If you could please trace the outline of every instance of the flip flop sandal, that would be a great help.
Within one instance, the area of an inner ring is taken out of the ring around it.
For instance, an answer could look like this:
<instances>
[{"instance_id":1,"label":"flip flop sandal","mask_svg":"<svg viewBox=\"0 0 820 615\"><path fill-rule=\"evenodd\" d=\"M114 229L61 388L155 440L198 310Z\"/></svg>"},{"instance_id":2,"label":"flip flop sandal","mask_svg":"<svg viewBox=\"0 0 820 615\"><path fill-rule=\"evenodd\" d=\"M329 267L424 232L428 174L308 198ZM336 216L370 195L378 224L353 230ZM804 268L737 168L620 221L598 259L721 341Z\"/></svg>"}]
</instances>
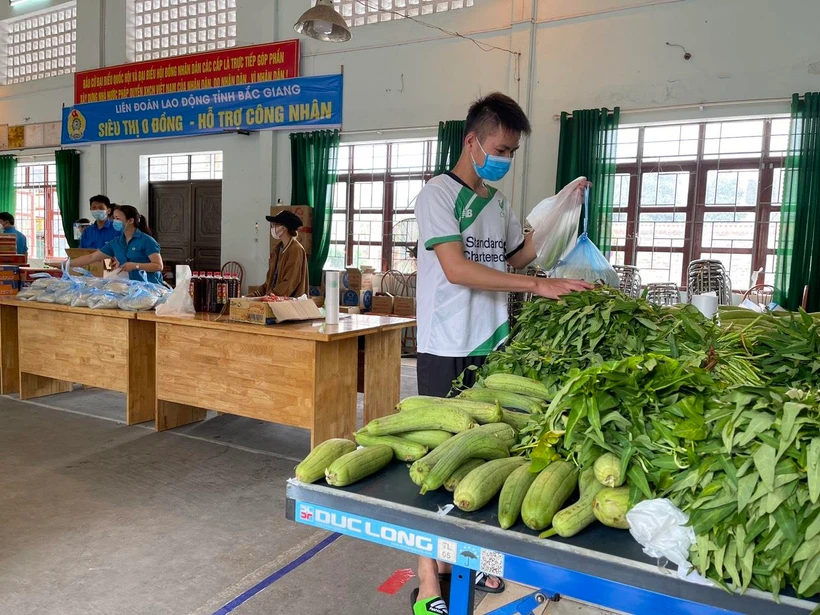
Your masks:
<instances>
[{"instance_id":1,"label":"flip flop sandal","mask_svg":"<svg viewBox=\"0 0 820 615\"><path fill-rule=\"evenodd\" d=\"M506 586L504 580L498 577L492 577L497 579L499 583L498 587L489 587L486 582L489 575L482 572L477 572L475 580L475 590L491 594L499 594L504 592Z\"/></svg>"}]
</instances>

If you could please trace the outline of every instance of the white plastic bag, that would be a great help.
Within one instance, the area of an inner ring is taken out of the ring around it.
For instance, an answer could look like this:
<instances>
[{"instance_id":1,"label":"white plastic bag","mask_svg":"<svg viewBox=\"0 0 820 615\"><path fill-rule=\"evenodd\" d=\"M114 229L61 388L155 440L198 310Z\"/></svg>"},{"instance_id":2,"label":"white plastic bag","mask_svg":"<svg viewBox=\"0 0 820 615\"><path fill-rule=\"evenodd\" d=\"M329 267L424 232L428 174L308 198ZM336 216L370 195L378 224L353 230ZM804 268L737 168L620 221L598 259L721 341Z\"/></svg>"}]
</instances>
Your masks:
<instances>
[{"instance_id":1,"label":"white plastic bag","mask_svg":"<svg viewBox=\"0 0 820 615\"><path fill-rule=\"evenodd\" d=\"M689 561L689 552L696 539L694 531L688 524L689 517L666 498L640 501L627 513L626 517L630 527L629 531L635 540L642 545L645 554L658 559L664 558L678 566L678 576L685 580L703 585L712 586L714 584L694 570Z\"/></svg>"},{"instance_id":2,"label":"white plastic bag","mask_svg":"<svg viewBox=\"0 0 820 615\"><path fill-rule=\"evenodd\" d=\"M620 279L606 257L589 238L587 230L589 215L589 185L584 192L584 207L585 213L583 231L572 249L559 260L550 273L550 277L583 280L593 284L603 283L614 288L620 288Z\"/></svg>"},{"instance_id":3,"label":"white plastic bag","mask_svg":"<svg viewBox=\"0 0 820 615\"><path fill-rule=\"evenodd\" d=\"M578 187L586 181L586 177L579 177L561 190L557 195L543 200L531 211L526 220L533 230L533 243L537 256L533 264L545 270L551 269L559 259L571 250L577 237L580 218L581 207L583 203L583 193Z\"/></svg>"},{"instance_id":4,"label":"white plastic bag","mask_svg":"<svg viewBox=\"0 0 820 615\"><path fill-rule=\"evenodd\" d=\"M190 287L191 271L189 266L181 266L177 272L177 279L175 287L166 300L156 307L156 314L162 316L189 317L193 317L196 313L192 299L190 295Z\"/></svg>"},{"instance_id":5,"label":"white plastic bag","mask_svg":"<svg viewBox=\"0 0 820 615\"><path fill-rule=\"evenodd\" d=\"M145 311L154 308L162 293L157 285L146 282L133 282L129 292L119 300L118 306L121 310L130 311Z\"/></svg>"}]
</instances>

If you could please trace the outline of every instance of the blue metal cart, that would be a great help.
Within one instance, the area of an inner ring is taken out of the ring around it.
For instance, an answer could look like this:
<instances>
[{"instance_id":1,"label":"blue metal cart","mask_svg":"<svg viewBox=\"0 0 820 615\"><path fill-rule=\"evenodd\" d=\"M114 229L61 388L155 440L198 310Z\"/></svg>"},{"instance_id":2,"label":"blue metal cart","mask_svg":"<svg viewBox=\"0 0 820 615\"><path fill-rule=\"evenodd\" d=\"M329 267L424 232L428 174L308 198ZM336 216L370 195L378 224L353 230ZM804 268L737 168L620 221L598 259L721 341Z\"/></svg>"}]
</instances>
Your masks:
<instances>
[{"instance_id":1,"label":"blue metal cart","mask_svg":"<svg viewBox=\"0 0 820 615\"><path fill-rule=\"evenodd\" d=\"M440 514L443 508L452 502L452 495L442 490L421 496L409 477L405 465L395 464L383 471L348 488L336 488L321 484L304 484L292 479L287 486L287 518L300 523L454 564L449 605L451 615L471 615L473 611L473 580L478 570L538 589L519 602L496 611L496 615L530 615L539 604L561 594L609 609L640 615L708 615L740 613L751 615L809 615L817 603L785 595L777 602L767 593L749 589L744 595L734 595L717 588L700 586L678 579L675 572L660 567L656 561L646 556L628 532L594 525L570 539L553 538L544 540L521 524L505 532L498 525L494 503L472 514L454 509L447 514Z\"/></svg>"}]
</instances>

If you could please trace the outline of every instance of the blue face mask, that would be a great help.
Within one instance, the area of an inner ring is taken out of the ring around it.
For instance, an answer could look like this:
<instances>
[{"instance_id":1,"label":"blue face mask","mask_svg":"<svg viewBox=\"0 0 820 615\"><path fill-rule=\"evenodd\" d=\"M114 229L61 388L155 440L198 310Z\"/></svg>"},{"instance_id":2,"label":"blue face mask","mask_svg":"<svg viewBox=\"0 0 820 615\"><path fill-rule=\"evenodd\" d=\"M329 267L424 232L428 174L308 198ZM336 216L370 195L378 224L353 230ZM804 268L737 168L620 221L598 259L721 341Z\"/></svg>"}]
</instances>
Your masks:
<instances>
[{"instance_id":1,"label":"blue face mask","mask_svg":"<svg viewBox=\"0 0 820 615\"><path fill-rule=\"evenodd\" d=\"M507 173L511 167L512 162L512 158L494 155L488 155L479 142L478 143L480 148L485 155L485 161L483 165L479 165L472 159L474 168L478 176L485 180L494 182L502 179Z\"/></svg>"},{"instance_id":2,"label":"blue face mask","mask_svg":"<svg viewBox=\"0 0 820 615\"><path fill-rule=\"evenodd\" d=\"M114 230L119 232L123 231L124 227L124 223L122 221L118 220L113 220L112 223Z\"/></svg>"},{"instance_id":3,"label":"blue face mask","mask_svg":"<svg viewBox=\"0 0 820 615\"><path fill-rule=\"evenodd\" d=\"M91 216L97 221L104 221L107 217L107 212L104 210L92 210L91 212Z\"/></svg>"}]
</instances>

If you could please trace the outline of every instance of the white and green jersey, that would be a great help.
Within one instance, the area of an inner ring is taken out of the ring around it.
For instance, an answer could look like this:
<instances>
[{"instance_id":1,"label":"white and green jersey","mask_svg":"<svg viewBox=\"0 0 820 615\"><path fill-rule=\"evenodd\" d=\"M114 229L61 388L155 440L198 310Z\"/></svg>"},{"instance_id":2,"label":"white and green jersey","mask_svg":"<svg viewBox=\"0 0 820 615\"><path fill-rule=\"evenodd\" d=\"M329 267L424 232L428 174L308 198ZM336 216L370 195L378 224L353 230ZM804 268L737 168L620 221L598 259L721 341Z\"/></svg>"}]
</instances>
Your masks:
<instances>
[{"instance_id":1,"label":"white and green jersey","mask_svg":"<svg viewBox=\"0 0 820 615\"><path fill-rule=\"evenodd\" d=\"M447 279L433 250L434 245L450 242L461 242L466 258L496 270L505 271L507 259L523 247L522 227L512 212L509 202L502 193L491 187L487 198L480 197L452 174L442 174L431 179L418 194L415 209L419 227L419 242L417 292L417 352L449 357L483 356L488 354L505 340L509 333L507 293L474 290L464 286L451 284Z\"/></svg>"}]
</instances>

